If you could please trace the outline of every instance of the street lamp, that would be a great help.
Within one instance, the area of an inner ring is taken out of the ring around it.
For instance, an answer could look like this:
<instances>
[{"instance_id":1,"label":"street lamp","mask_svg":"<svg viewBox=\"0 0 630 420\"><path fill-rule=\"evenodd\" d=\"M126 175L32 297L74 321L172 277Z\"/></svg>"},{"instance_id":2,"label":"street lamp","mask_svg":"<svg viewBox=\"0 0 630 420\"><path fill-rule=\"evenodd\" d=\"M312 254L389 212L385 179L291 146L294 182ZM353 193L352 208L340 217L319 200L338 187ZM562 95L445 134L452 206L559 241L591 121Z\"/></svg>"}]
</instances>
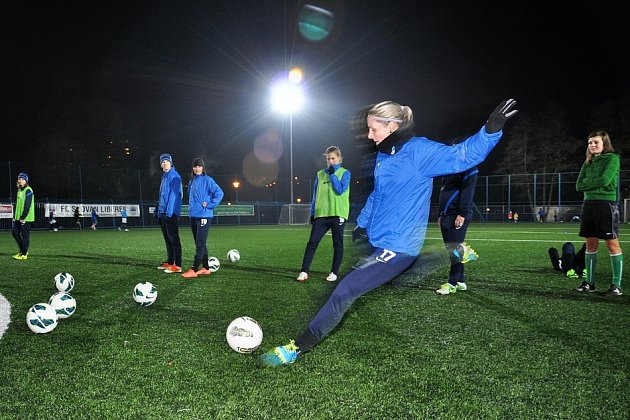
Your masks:
<instances>
[{"instance_id":1,"label":"street lamp","mask_svg":"<svg viewBox=\"0 0 630 420\"><path fill-rule=\"evenodd\" d=\"M304 91L301 85L302 77L302 71L298 68L293 68L288 74L286 78L281 80L272 87L272 92L271 101L273 110L289 117L290 175L290 204L293 204L294 200L293 157L293 150L292 146L293 140L293 114L299 110L303 105L305 100Z\"/></svg>"},{"instance_id":2,"label":"street lamp","mask_svg":"<svg viewBox=\"0 0 630 420\"><path fill-rule=\"evenodd\" d=\"M236 197L236 202L237 204L239 200L238 197L238 189L240 185L240 183L239 181L235 179L232 184L235 189Z\"/></svg>"}]
</instances>

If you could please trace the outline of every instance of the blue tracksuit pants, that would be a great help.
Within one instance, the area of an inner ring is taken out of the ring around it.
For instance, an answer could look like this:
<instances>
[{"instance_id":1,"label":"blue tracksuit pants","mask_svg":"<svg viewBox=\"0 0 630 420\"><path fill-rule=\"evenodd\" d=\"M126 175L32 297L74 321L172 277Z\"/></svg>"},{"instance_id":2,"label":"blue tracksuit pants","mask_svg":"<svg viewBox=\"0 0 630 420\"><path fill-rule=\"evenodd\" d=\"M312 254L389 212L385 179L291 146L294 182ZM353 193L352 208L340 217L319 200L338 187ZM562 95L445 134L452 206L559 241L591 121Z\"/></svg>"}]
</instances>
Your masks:
<instances>
[{"instance_id":1,"label":"blue tracksuit pants","mask_svg":"<svg viewBox=\"0 0 630 420\"><path fill-rule=\"evenodd\" d=\"M307 329L295 342L302 352L308 351L333 330L337 326L352 303L359 297L389 282L394 278L412 266L417 257L402 253L397 253L381 248L375 248L371 254L363 260L341 280L329 298L310 323Z\"/></svg>"}]
</instances>

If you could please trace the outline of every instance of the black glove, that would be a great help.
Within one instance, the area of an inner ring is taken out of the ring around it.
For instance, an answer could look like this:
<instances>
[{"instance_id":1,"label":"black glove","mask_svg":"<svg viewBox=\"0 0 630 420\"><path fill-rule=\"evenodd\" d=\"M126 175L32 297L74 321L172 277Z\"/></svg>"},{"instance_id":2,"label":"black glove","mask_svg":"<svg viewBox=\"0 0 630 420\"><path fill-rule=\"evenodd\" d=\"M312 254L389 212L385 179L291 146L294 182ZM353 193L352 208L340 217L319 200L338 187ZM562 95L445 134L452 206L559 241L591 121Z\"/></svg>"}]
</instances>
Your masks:
<instances>
[{"instance_id":1,"label":"black glove","mask_svg":"<svg viewBox=\"0 0 630 420\"><path fill-rule=\"evenodd\" d=\"M501 102L490 115L486 123L486 127L485 129L488 134L492 134L501 131L507 120L516 114L518 110L512 108L516 105L516 101L513 99L508 99L508 100Z\"/></svg>"},{"instance_id":2,"label":"black glove","mask_svg":"<svg viewBox=\"0 0 630 420\"><path fill-rule=\"evenodd\" d=\"M367 234L367 232L365 228L357 226L354 227L352 234L352 241L355 242L358 240L361 241L366 240L368 239Z\"/></svg>"},{"instance_id":3,"label":"black glove","mask_svg":"<svg viewBox=\"0 0 630 420\"><path fill-rule=\"evenodd\" d=\"M334 165L333 167L332 165L328 167L328 174L332 175L333 173L334 175L335 170Z\"/></svg>"},{"instance_id":4,"label":"black glove","mask_svg":"<svg viewBox=\"0 0 630 420\"><path fill-rule=\"evenodd\" d=\"M314 221L314 216L311 215L310 218L310 224L312 225Z\"/></svg>"}]
</instances>

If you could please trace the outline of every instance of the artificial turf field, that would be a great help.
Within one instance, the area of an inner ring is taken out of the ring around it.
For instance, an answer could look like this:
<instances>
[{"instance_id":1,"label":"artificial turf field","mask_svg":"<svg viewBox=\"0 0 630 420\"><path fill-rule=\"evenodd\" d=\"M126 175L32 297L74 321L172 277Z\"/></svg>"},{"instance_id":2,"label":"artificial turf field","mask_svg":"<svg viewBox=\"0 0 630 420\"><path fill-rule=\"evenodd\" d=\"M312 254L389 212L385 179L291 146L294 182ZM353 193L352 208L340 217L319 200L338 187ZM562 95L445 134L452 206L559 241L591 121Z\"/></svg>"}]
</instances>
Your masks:
<instances>
[{"instance_id":1,"label":"artificial turf field","mask_svg":"<svg viewBox=\"0 0 630 420\"><path fill-rule=\"evenodd\" d=\"M473 224L466 239L479 253L480 259L466 265L469 290L444 297L433 293L446 279L447 267L425 277L383 287L355 301L340 326L327 339L292 365L276 368L263 367L257 357L264 351L299 335L336 284L325 282L332 256L331 237L325 237L316 254L308 283L295 283L310 226L283 226L211 227L208 243L210 252L221 260L221 269L209 277L187 279L155 269L164 257L163 239L158 229L34 232L28 261L15 261L11 257L17 250L9 231L0 233L0 293L11 303L11 322L0 342L0 419L58 418L291 418L310 419L499 418L630 419L630 283L627 268L624 277L625 295L611 298L602 295L610 283L609 257L601 244L597 272L599 292L582 294L571 289L580 284L551 269L547 253L549 246L561 247L565 240L580 244L576 224ZM68 271L77 279L72 295L77 299L77 312L48 334L34 335L24 323L29 306L46 301L55 292L53 276L60 271ZM265 334L262 346L252 355L240 355L226 346L225 331L231 320L245 314L260 322ZM148 280L158 288L158 299L151 307L140 307L130 296L135 283ZM185 270L195 252L189 228L181 228ZM343 271L349 270L359 254L347 236ZM435 223L428 231L425 249L439 249L442 242ZM630 253L630 226L621 227L622 248ZM229 263L224 255L233 247L242 253L239 263Z\"/></svg>"}]
</instances>

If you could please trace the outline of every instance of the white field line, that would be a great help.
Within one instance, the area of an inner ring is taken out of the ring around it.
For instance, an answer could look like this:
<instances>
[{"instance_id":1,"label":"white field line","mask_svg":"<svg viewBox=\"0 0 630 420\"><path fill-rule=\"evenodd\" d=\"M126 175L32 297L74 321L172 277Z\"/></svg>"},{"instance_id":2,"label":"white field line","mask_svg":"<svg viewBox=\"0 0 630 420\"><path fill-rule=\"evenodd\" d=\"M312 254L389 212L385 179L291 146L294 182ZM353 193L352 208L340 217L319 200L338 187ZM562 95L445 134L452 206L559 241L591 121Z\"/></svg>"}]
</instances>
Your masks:
<instances>
[{"instance_id":1,"label":"white field line","mask_svg":"<svg viewBox=\"0 0 630 420\"><path fill-rule=\"evenodd\" d=\"M558 238L540 239L514 239L492 238L483 238L473 237L474 234L467 238L467 240L473 241L504 242L551 242L555 243L563 240ZM556 230L549 231L522 231L517 233L519 234L526 235L533 234L537 235L544 234L564 236L566 235L577 236L577 232L571 232ZM269 230L265 228L256 228L240 229L222 228L222 230L238 230L242 231L245 230L260 231ZM295 231L301 231L305 230L301 224L300 227L276 229L276 230ZM442 237L433 237L427 236L424 240L442 240ZM344 237L352 237L352 232L344 233ZM630 243L630 240L621 240L620 238L619 243ZM572 242L581 242L578 238ZM331 232L327 232L326 235L330 236ZM601 240L601 242L604 247L604 240ZM515 233L510 232L510 236Z\"/></svg>"}]
</instances>

